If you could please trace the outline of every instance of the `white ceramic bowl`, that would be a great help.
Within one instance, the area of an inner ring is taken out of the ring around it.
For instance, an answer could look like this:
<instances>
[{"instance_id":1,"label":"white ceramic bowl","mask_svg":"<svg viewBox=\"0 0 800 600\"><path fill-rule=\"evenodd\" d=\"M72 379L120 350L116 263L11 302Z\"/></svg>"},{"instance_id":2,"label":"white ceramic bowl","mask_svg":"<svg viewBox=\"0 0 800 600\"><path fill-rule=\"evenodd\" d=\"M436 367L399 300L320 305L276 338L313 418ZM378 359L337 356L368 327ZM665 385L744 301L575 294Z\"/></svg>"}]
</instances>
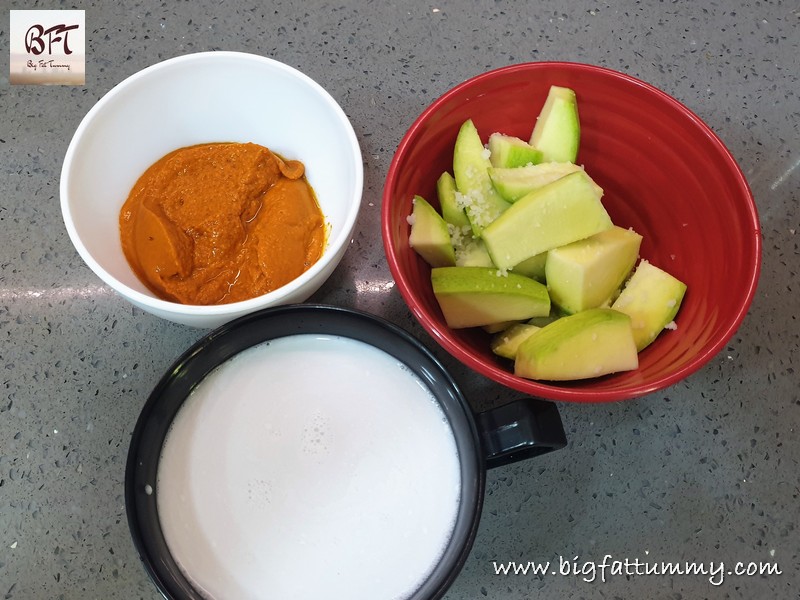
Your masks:
<instances>
[{"instance_id":1,"label":"white ceramic bowl","mask_svg":"<svg viewBox=\"0 0 800 600\"><path fill-rule=\"evenodd\" d=\"M178 57L150 66L121 82L96 103L80 123L65 155L60 182L61 207L67 231L80 256L101 279L137 307L168 320L208 329L264 307L304 301L320 287L339 263L350 242L359 208L363 186L362 154L351 124L335 100L318 84L294 68L265 57L235 52L205 52ZM225 141L259 143L286 157L301 160L329 227L328 243L320 260L294 281L267 294L245 301L213 306L186 305L159 299L135 276L122 251L118 222L120 209L138 177L154 162L172 150L194 144Z\"/></svg>"}]
</instances>

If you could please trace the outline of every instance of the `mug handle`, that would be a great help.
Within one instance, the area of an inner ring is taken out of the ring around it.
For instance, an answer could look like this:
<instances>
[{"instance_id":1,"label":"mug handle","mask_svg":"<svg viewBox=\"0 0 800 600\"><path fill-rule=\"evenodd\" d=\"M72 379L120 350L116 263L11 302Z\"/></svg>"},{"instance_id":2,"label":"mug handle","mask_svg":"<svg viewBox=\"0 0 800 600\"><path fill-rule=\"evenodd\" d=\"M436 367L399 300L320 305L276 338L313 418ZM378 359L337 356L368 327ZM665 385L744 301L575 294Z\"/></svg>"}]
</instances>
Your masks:
<instances>
[{"instance_id":1,"label":"mug handle","mask_svg":"<svg viewBox=\"0 0 800 600\"><path fill-rule=\"evenodd\" d=\"M564 447L567 443L566 436L557 406L552 402L530 398L525 398L475 414L481 440L484 448L486 467L493 468L544 454Z\"/></svg>"}]
</instances>

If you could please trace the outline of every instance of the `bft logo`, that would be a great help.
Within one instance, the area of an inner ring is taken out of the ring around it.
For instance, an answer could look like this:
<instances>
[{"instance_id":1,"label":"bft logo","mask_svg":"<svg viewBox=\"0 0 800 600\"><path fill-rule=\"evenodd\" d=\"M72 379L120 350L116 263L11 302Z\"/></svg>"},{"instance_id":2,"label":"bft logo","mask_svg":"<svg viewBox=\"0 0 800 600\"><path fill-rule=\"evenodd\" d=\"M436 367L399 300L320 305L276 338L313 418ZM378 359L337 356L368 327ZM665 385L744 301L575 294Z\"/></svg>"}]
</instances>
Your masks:
<instances>
[{"instance_id":1,"label":"bft logo","mask_svg":"<svg viewBox=\"0 0 800 600\"><path fill-rule=\"evenodd\" d=\"M48 56L53 54L53 45L60 43L64 55L69 55L73 53L68 44L68 35L71 30L79 29L80 25L76 24L72 25L60 24L45 29L41 24L35 24L30 27L27 32L25 38L25 46L27 52L39 56L47 49Z\"/></svg>"},{"instance_id":2,"label":"bft logo","mask_svg":"<svg viewBox=\"0 0 800 600\"><path fill-rule=\"evenodd\" d=\"M15 84L40 84L81 85L85 84L85 12L81 10L10 10L10 83Z\"/></svg>"}]
</instances>

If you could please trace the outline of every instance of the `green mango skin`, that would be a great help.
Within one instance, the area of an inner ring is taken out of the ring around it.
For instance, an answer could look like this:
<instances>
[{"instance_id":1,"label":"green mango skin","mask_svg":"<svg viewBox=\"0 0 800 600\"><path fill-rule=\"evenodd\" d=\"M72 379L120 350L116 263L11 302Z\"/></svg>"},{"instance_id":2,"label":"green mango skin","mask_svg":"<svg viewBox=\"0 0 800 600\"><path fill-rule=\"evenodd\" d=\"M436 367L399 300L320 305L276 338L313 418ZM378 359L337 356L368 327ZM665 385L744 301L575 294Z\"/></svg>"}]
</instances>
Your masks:
<instances>
[{"instance_id":1,"label":"green mango skin","mask_svg":"<svg viewBox=\"0 0 800 600\"><path fill-rule=\"evenodd\" d=\"M454 329L490 325L503 322L524 320L538 316L544 316L550 314L550 300L545 285L529 278L511 273L504 274L495 268L475 267L444 267L431 270L432 289L448 325Z\"/></svg>"},{"instance_id":2,"label":"green mango skin","mask_svg":"<svg viewBox=\"0 0 800 600\"><path fill-rule=\"evenodd\" d=\"M638 368L638 356L629 315L607 308L595 308L555 320L530 336L518 347L515 360L514 371L516 375L530 379L558 381L587 379Z\"/></svg>"},{"instance_id":3,"label":"green mango skin","mask_svg":"<svg viewBox=\"0 0 800 600\"><path fill-rule=\"evenodd\" d=\"M491 166L487 151L472 120L467 120L462 124L455 142L453 158L453 170L458 194L457 199L460 205L462 204L476 237L480 237L482 231L510 206L495 190L488 175L488 170Z\"/></svg>"},{"instance_id":4,"label":"green mango skin","mask_svg":"<svg viewBox=\"0 0 800 600\"><path fill-rule=\"evenodd\" d=\"M516 137L498 133L494 133L490 135L487 146L490 152L490 160L492 167L509 168L513 168L539 164L542 160L542 153L539 149L534 148L527 142Z\"/></svg>"},{"instance_id":5,"label":"green mango skin","mask_svg":"<svg viewBox=\"0 0 800 600\"><path fill-rule=\"evenodd\" d=\"M509 168L491 167L488 172L493 185L499 194L506 200L512 203L532 191L576 171L583 170L581 166L570 163L547 162L543 163ZM598 193L602 196L602 189L598 187Z\"/></svg>"},{"instance_id":6,"label":"green mango skin","mask_svg":"<svg viewBox=\"0 0 800 600\"><path fill-rule=\"evenodd\" d=\"M441 208L442 216L447 223L457 227L469 227L470 223L463 209L457 204L456 197L457 189L455 179L449 172L445 171L437 181L437 194Z\"/></svg>"},{"instance_id":7,"label":"green mango skin","mask_svg":"<svg viewBox=\"0 0 800 600\"><path fill-rule=\"evenodd\" d=\"M580 122L576 94L572 89L558 86L551 86L543 107L538 117L530 138L530 145L542 152L542 162L576 162L580 141Z\"/></svg>"}]
</instances>

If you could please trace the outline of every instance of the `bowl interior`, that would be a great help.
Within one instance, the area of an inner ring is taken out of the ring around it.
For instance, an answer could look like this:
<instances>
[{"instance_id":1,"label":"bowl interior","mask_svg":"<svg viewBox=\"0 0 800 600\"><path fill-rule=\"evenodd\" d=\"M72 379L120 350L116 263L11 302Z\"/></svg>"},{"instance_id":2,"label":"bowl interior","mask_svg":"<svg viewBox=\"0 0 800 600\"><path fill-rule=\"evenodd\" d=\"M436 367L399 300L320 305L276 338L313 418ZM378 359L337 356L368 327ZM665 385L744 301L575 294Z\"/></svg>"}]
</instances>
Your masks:
<instances>
[{"instance_id":1,"label":"bowl interior","mask_svg":"<svg viewBox=\"0 0 800 600\"><path fill-rule=\"evenodd\" d=\"M401 142L388 174L383 201L383 232L387 259L402 295L421 324L449 352L477 371L507 386L536 396L571 401L611 401L644 395L674 383L701 367L722 348L741 322L751 302L760 269L760 229L756 209L747 182L725 146L700 119L679 102L642 81L603 68L567 63L532 63L503 68L471 79L442 96L417 119ZM447 327L431 289L428 267L409 246L407 217L414 194L420 194L438 206L434 184L444 170L452 171L452 151L459 126L471 117L484 141L496 131L528 139L550 85L570 86L577 92L582 142L577 160L604 190L603 203L616 225L631 227L644 237L639 255L684 281L689 287L676 320L679 329L665 332L640 354L639 370L571 383L536 382L513 376L513 364L494 355L488 347L489 336L479 329L452 330Z\"/></svg>"},{"instance_id":2,"label":"bowl interior","mask_svg":"<svg viewBox=\"0 0 800 600\"><path fill-rule=\"evenodd\" d=\"M268 58L234 52L208 52L171 59L148 68L124 80L93 107L78 128L66 155L62 185L66 218L79 251L92 268L148 298L155 296L140 282L129 267L119 244L118 213L138 177L154 162L172 150L189 145L219 141L256 142L286 157L303 161L310 181L330 228L326 255L344 245L353 225L360 200L362 179L360 150L351 125L335 101L314 81L292 68Z\"/></svg>"}]
</instances>

